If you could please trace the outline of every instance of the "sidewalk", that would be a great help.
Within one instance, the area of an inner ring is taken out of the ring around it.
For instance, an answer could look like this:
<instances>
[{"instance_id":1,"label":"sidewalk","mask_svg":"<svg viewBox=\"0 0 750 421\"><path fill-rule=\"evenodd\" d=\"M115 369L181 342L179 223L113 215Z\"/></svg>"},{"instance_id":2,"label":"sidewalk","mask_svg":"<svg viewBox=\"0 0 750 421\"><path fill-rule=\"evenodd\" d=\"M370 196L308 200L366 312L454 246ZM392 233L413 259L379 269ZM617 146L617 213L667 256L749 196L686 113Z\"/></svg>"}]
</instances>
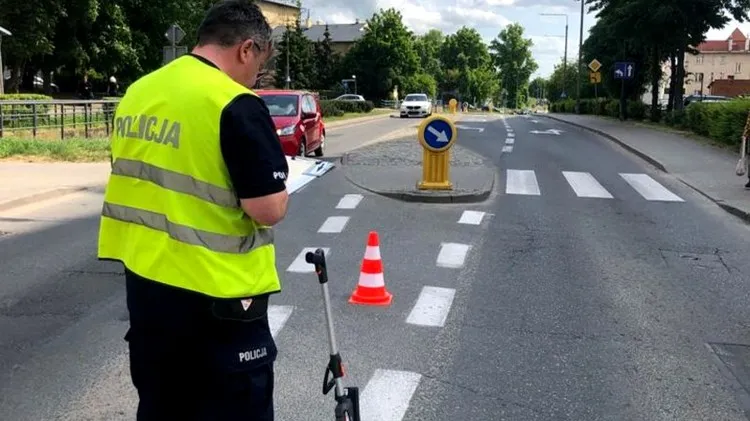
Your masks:
<instances>
[{"instance_id":1,"label":"sidewalk","mask_svg":"<svg viewBox=\"0 0 750 421\"><path fill-rule=\"evenodd\" d=\"M739 154L700 143L687 137L641 126L633 123L607 119L595 116L583 115L549 113L539 115L592 131L614 141L642 158L661 170L673 175L686 184L710 199L725 210L750 222L750 192L743 189L748 180L746 176L738 177L735 173L735 167L739 158Z\"/></svg>"},{"instance_id":2,"label":"sidewalk","mask_svg":"<svg viewBox=\"0 0 750 421\"><path fill-rule=\"evenodd\" d=\"M31 163L4 161L0 163L0 211L88 189L103 188L110 173L110 163Z\"/></svg>"}]
</instances>

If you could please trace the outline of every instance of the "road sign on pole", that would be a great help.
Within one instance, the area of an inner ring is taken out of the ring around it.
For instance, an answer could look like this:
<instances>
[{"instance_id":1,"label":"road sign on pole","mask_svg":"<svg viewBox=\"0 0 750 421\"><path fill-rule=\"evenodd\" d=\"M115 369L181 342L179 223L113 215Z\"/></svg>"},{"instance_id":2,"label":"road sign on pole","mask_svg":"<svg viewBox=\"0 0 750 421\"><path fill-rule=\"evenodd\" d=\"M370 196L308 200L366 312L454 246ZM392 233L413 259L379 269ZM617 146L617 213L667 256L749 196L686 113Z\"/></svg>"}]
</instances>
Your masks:
<instances>
[{"instance_id":1,"label":"road sign on pole","mask_svg":"<svg viewBox=\"0 0 750 421\"><path fill-rule=\"evenodd\" d=\"M601 83L601 73L597 71L592 71L594 72L590 72L590 82L593 84L597 84Z\"/></svg>"},{"instance_id":2,"label":"road sign on pole","mask_svg":"<svg viewBox=\"0 0 750 421\"><path fill-rule=\"evenodd\" d=\"M185 36L185 33L181 27L177 24L173 24L169 29L165 35L169 42L174 45L179 44Z\"/></svg>"},{"instance_id":3,"label":"road sign on pole","mask_svg":"<svg viewBox=\"0 0 750 421\"><path fill-rule=\"evenodd\" d=\"M635 65L631 62L616 62L614 68L614 78L617 79L628 80L633 79L635 70Z\"/></svg>"},{"instance_id":4,"label":"road sign on pole","mask_svg":"<svg viewBox=\"0 0 750 421\"><path fill-rule=\"evenodd\" d=\"M593 59L588 65L589 69L593 72L598 72L602 65L601 64L597 59Z\"/></svg>"},{"instance_id":5,"label":"road sign on pole","mask_svg":"<svg viewBox=\"0 0 750 421\"><path fill-rule=\"evenodd\" d=\"M449 172L450 160L450 150L457 138L458 133L457 128L451 120L441 116L432 116L423 121L420 125L418 131L418 139L423 148L423 169L422 180L417 183L417 188L423 190L451 190L453 186L450 180Z\"/></svg>"},{"instance_id":6,"label":"road sign on pole","mask_svg":"<svg viewBox=\"0 0 750 421\"><path fill-rule=\"evenodd\" d=\"M170 46L165 46L163 54L163 64L166 64L183 55L187 54L187 47L177 45L183 40L185 33L183 29L177 24L172 24L165 34L165 36L170 43Z\"/></svg>"}]
</instances>

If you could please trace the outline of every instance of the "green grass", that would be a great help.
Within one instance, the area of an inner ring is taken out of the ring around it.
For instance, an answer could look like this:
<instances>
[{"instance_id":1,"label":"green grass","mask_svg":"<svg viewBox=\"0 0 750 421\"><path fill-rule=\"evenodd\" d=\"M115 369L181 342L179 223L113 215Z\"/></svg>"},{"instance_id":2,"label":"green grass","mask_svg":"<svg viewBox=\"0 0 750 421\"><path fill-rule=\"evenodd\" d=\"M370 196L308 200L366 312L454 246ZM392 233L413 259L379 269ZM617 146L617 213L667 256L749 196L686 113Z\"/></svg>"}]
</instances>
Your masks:
<instances>
[{"instance_id":1,"label":"green grass","mask_svg":"<svg viewBox=\"0 0 750 421\"><path fill-rule=\"evenodd\" d=\"M61 140L50 140L4 137L0 141L0 159L7 160L11 159L31 161L100 162L109 161L110 147L109 138L76 138Z\"/></svg>"}]
</instances>

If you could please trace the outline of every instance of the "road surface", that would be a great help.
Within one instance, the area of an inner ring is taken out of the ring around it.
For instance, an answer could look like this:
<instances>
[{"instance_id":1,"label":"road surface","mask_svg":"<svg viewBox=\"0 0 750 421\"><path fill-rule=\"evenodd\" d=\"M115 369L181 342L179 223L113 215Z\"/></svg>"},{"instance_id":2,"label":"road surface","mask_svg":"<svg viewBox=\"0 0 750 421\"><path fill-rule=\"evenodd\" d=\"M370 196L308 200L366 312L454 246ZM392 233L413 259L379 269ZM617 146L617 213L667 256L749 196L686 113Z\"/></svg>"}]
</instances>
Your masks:
<instances>
[{"instance_id":1,"label":"road surface","mask_svg":"<svg viewBox=\"0 0 750 421\"><path fill-rule=\"evenodd\" d=\"M512 117L503 120L485 117L461 124L486 130L461 129L459 143L489 158L497 168L496 192L484 203L453 205L401 203L356 189L337 170L294 195L288 217L277 230L278 262L285 291L272 299L270 318L278 344L276 407L279 420L332 420L332 397L320 394L328 350L319 287L309 266L299 261L306 248L328 248L333 308L339 344L348 368L347 383L362 386L364 421L534 420L743 420L742 398L706 343L749 343L748 228L698 194L593 135L544 119ZM0 213L0 246L0 338L0 420L133 420L136 397L129 380L124 334L127 328L123 283L117 267L94 259L100 196L95 191ZM395 296L391 307L354 307L346 302L356 285L369 231L379 232L387 288Z\"/></svg>"}]
</instances>

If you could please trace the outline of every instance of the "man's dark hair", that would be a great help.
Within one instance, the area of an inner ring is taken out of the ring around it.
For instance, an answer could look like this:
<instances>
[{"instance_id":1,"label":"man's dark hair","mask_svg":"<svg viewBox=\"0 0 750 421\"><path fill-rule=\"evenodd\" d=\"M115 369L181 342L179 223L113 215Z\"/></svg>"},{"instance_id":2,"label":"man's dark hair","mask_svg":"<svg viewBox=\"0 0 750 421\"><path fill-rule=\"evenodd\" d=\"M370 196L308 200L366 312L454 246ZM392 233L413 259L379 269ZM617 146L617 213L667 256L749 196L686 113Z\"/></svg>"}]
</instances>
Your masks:
<instances>
[{"instance_id":1,"label":"man's dark hair","mask_svg":"<svg viewBox=\"0 0 750 421\"><path fill-rule=\"evenodd\" d=\"M262 50L270 42L272 29L258 6L251 0L224 0L213 5L204 18L197 31L197 41L199 46L213 44L228 47L250 39L256 42Z\"/></svg>"}]
</instances>

